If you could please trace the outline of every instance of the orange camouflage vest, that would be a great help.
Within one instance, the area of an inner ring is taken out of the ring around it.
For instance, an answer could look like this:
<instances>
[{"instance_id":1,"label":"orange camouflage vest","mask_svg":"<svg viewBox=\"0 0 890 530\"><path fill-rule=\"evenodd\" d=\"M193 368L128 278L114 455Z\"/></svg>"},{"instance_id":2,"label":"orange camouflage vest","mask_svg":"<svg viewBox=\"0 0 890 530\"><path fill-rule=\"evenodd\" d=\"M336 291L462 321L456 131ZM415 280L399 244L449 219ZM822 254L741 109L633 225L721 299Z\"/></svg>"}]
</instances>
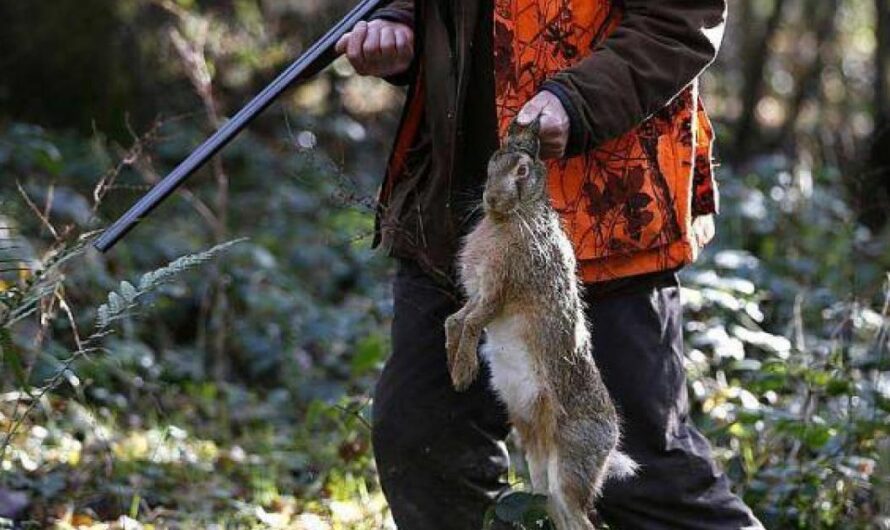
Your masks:
<instances>
[{"instance_id":1,"label":"orange camouflage vest","mask_svg":"<svg viewBox=\"0 0 890 530\"><path fill-rule=\"evenodd\" d=\"M714 131L697 95L697 83L693 83L666 107L633 130L581 156L549 163L549 191L575 249L582 277L588 283L677 268L694 260L713 235L713 216L717 209L717 195L712 173L711 152ZM502 136L514 116L549 76L578 62L609 36L623 18L617 2L609 0L495 0L494 52L497 108Z\"/></svg>"}]
</instances>

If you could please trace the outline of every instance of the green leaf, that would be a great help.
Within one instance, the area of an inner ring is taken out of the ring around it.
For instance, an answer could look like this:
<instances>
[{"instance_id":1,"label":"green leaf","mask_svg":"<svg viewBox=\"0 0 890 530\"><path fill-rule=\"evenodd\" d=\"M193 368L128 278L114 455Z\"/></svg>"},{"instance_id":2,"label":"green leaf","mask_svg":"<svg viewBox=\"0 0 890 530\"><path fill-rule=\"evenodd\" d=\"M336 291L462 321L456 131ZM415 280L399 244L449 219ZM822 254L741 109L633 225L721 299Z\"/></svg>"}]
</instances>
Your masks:
<instances>
[{"instance_id":1,"label":"green leaf","mask_svg":"<svg viewBox=\"0 0 890 530\"><path fill-rule=\"evenodd\" d=\"M804 442L810 447L814 449L819 449L826 445L831 438L835 433L833 429L826 426L818 425L811 425L806 428L804 435Z\"/></svg>"},{"instance_id":2,"label":"green leaf","mask_svg":"<svg viewBox=\"0 0 890 530\"><path fill-rule=\"evenodd\" d=\"M834 379L828 383L826 391L829 395L834 397L844 395L846 395L854 390L851 382L846 380L838 379Z\"/></svg>"},{"instance_id":3,"label":"green leaf","mask_svg":"<svg viewBox=\"0 0 890 530\"><path fill-rule=\"evenodd\" d=\"M546 507L535 506L527 510L523 517L523 523L527 528L536 530L541 529L552 529L554 528L548 514Z\"/></svg>"},{"instance_id":4,"label":"green leaf","mask_svg":"<svg viewBox=\"0 0 890 530\"><path fill-rule=\"evenodd\" d=\"M496 519L495 510L493 506L486 511L483 521L483 530L491 530Z\"/></svg>"},{"instance_id":5,"label":"green leaf","mask_svg":"<svg viewBox=\"0 0 890 530\"><path fill-rule=\"evenodd\" d=\"M140 505L142 499L140 495L134 494L131 500L129 511L129 517L133 519L137 519L138 517Z\"/></svg>"},{"instance_id":6,"label":"green leaf","mask_svg":"<svg viewBox=\"0 0 890 530\"><path fill-rule=\"evenodd\" d=\"M762 368L762 364L764 364L759 361L754 359L746 359L739 361L735 361L732 365L732 369L736 371L746 371L759 372Z\"/></svg>"},{"instance_id":7,"label":"green leaf","mask_svg":"<svg viewBox=\"0 0 890 530\"><path fill-rule=\"evenodd\" d=\"M812 387L822 388L826 387L833 378L832 373L824 370L810 370L805 373L805 379Z\"/></svg>"},{"instance_id":8,"label":"green leaf","mask_svg":"<svg viewBox=\"0 0 890 530\"><path fill-rule=\"evenodd\" d=\"M495 513L500 521L525 524L532 520L536 521L540 519L542 513L546 519L546 497L523 492L511 492L501 497L497 502L495 506ZM539 526L533 527L534 528L543 528Z\"/></svg>"},{"instance_id":9,"label":"green leaf","mask_svg":"<svg viewBox=\"0 0 890 530\"><path fill-rule=\"evenodd\" d=\"M890 399L884 397L879 395L875 396L876 402L876 406L880 409L885 412L890 413Z\"/></svg>"},{"instance_id":10,"label":"green leaf","mask_svg":"<svg viewBox=\"0 0 890 530\"><path fill-rule=\"evenodd\" d=\"M356 347L356 352L351 361L351 370L354 376L363 375L377 368L383 361L386 354L386 348L383 338L378 334L372 334L359 341Z\"/></svg>"},{"instance_id":11,"label":"green leaf","mask_svg":"<svg viewBox=\"0 0 890 530\"><path fill-rule=\"evenodd\" d=\"M522 522L523 515L528 507L530 500L530 494L519 492L512 492L500 498L495 506L495 512L499 520L506 522Z\"/></svg>"},{"instance_id":12,"label":"green leaf","mask_svg":"<svg viewBox=\"0 0 890 530\"><path fill-rule=\"evenodd\" d=\"M739 422L736 422L731 425L728 430L729 434L737 438L744 438L750 435L749 429L743 424Z\"/></svg>"}]
</instances>

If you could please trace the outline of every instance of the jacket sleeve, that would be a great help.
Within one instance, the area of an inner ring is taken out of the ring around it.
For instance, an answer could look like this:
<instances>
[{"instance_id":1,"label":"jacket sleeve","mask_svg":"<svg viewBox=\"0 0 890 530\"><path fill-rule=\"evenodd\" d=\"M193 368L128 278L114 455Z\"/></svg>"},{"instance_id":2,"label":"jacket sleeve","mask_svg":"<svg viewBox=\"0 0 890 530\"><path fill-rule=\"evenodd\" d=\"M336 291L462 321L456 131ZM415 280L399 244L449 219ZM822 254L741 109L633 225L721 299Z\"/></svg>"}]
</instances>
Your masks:
<instances>
[{"instance_id":1,"label":"jacket sleeve","mask_svg":"<svg viewBox=\"0 0 890 530\"><path fill-rule=\"evenodd\" d=\"M541 87L557 96L566 108L572 123L567 156L577 155L625 133L665 106L696 78L715 58L722 39L726 13L726 0L625 0L623 18L616 30L597 48L575 65L556 74Z\"/></svg>"},{"instance_id":2,"label":"jacket sleeve","mask_svg":"<svg viewBox=\"0 0 890 530\"><path fill-rule=\"evenodd\" d=\"M378 19L388 20L394 22L398 22L409 26L414 27L414 0L394 0L387 3L382 7L376 10L371 16L371 20Z\"/></svg>"},{"instance_id":3,"label":"jacket sleeve","mask_svg":"<svg viewBox=\"0 0 890 530\"><path fill-rule=\"evenodd\" d=\"M417 48L416 43L415 14L415 0L392 0L372 13L370 20L384 20L401 23L411 27L415 34L415 58L410 67L404 72L391 76L385 78L390 84L402 86L410 84L416 77L417 58L416 53Z\"/></svg>"}]
</instances>

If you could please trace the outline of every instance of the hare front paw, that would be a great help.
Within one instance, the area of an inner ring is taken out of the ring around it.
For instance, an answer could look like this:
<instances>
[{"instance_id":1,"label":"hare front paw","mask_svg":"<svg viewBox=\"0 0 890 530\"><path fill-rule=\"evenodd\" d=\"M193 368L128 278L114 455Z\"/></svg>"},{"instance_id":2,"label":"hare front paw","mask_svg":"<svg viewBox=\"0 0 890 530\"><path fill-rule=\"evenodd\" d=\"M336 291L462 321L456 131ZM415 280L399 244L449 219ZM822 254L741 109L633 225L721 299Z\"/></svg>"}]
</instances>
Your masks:
<instances>
[{"instance_id":1,"label":"hare front paw","mask_svg":"<svg viewBox=\"0 0 890 530\"><path fill-rule=\"evenodd\" d=\"M458 391L465 391L476 378L478 371L478 360L476 352L476 347L478 340L472 341L466 328L464 320L454 315L447 320L445 325L446 333L446 346L449 371L454 388Z\"/></svg>"},{"instance_id":2,"label":"hare front paw","mask_svg":"<svg viewBox=\"0 0 890 530\"><path fill-rule=\"evenodd\" d=\"M456 361L450 365L450 371L454 388L458 391L464 391L468 389L477 377L479 369L479 361L477 351L480 337L465 326L461 335L460 343L455 356Z\"/></svg>"},{"instance_id":3,"label":"hare front paw","mask_svg":"<svg viewBox=\"0 0 890 530\"><path fill-rule=\"evenodd\" d=\"M460 344L461 336L463 330L464 324L463 320L457 314L451 315L453 316L448 317L445 323L446 345L446 350L448 354L449 366L456 357L458 348Z\"/></svg>"}]
</instances>

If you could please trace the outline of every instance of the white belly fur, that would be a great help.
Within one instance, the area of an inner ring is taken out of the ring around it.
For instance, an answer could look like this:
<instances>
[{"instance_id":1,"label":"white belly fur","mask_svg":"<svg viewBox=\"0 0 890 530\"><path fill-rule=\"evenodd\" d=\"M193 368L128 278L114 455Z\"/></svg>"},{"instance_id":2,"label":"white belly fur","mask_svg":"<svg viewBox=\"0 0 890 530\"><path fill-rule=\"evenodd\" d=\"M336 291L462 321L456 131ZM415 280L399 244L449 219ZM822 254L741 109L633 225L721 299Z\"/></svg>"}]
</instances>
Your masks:
<instances>
[{"instance_id":1,"label":"white belly fur","mask_svg":"<svg viewBox=\"0 0 890 530\"><path fill-rule=\"evenodd\" d=\"M528 346L522 339L524 323L519 316L502 316L491 322L486 328L486 341L481 351L490 365L492 385L506 405L510 414L519 418L526 419L531 418L531 408L541 389L535 374Z\"/></svg>"}]
</instances>

